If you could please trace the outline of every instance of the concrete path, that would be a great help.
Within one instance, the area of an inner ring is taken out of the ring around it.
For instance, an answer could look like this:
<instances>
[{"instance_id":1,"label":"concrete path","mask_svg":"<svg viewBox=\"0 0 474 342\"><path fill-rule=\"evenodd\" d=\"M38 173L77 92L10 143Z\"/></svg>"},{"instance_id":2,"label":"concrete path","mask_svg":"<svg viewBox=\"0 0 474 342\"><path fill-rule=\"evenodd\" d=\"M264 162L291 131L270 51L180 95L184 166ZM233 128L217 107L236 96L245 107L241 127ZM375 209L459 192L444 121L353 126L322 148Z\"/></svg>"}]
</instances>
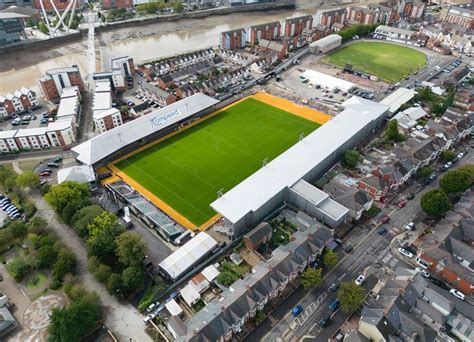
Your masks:
<instances>
[{"instance_id":1,"label":"concrete path","mask_svg":"<svg viewBox=\"0 0 474 342\"><path fill-rule=\"evenodd\" d=\"M83 242L70 227L58 221L57 217L52 209L39 193L31 193L30 198L38 208L37 215L45 219L48 223L50 228L57 233L67 247L76 255L77 261L77 269L78 277L87 290L96 292L100 297L105 310L105 325L112 331L119 341L152 341L144 331L145 325L143 322L143 317L132 305L119 303L116 298L110 295L104 286L95 279L87 270L87 249Z\"/></svg>"}]
</instances>

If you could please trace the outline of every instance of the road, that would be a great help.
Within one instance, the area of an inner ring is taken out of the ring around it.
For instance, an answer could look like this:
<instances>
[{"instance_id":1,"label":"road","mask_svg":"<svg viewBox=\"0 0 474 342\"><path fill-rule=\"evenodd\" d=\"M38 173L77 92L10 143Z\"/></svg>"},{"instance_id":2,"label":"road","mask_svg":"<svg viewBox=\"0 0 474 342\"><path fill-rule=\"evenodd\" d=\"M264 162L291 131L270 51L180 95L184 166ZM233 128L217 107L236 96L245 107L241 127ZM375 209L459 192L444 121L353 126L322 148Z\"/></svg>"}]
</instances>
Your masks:
<instances>
[{"instance_id":1,"label":"road","mask_svg":"<svg viewBox=\"0 0 474 342\"><path fill-rule=\"evenodd\" d=\"M328 293L327 288L335 282L353 281L358 275L364 273L367 267L375 265L380 268L384 268L388 270L394 270L400 266L412 267L407 261L391 249L391 242L393 238L403 232L404 225L415 218L422 212L419 200L424 193L438 187L438 178L432 183L425 187L402 209L392 205L385 207L381 213L390 215L390 222L385 225L389 232L383 236L378 235L378 230L383 224L379 223L371 228L362 227L353 228L366 230L366 234L359 234L362 238L355 237L348 240L344 245L350 244L354 246L353 252L347 254L338 247L337 254L343 258L334 269L327 274L322 285L306 293L300 288L296 290L294 295L289 296L271 315L271 319L266 321L253 332L248 340L260 340L268 342L287 340L291 340L305 336L311 336L304 340L326 341L334 334L342 323L347 319L348 315L338 311L331 319L331 324L322 330L316 325L322 317L329 315L328 305L334 300L335 294ZM302 319L295 319L291 313L291 309L298 304L302 304L304 308L316 308L310 311L310 315ZM468 154L456 164L455 168L468 163L474 163L474 153L471 149ZM328 294L326 298L314 305L317 300L324 293ZM406 196L411 189L407 188L400 196ZM276 321L272 327L270 323Z\"/></svg>"}]
</instances>

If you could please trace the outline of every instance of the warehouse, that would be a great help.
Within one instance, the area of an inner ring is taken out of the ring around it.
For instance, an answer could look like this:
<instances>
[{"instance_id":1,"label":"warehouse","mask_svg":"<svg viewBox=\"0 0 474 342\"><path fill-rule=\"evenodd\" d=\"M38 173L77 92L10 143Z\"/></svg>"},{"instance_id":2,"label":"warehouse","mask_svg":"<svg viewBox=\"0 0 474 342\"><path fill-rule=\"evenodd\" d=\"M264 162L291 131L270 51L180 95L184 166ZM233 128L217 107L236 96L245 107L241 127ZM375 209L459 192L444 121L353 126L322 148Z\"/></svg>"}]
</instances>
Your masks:
<instances>
[{"instance_id":1,"label":"warehouse","mask_svg":"<svg viewBox=\"0 0 474 342\"><path fill-rule=\"evenodd\" d=\"M380 103L389 107L389 111L390 117L397 112L401 106L411 100L415 96L417 92L415 90L401 87L380 101Z\"/></svg>"},{"instance_id":2,"label":"warehouse","mask_svg":"<svg viewBox=\"0 0 474 342\"><path fill-rule=\"evenodd\" d=\"M311 52L315 54L323 54L333 50L341 46L342 41L342 37L340 35L336 34L332 34L328 36L327 36L316 41L311 43L309 46L310 53Z\"/></svg>"},{"instance_id":3,"label":"warehouse","mask_svg":"<svg viewBox=\"0 0 474 342\"><path fill-rule=\"evenodd\" d=\"M218 242L205 232L201 232L182 246L176 251L161 262L158 270L163 277L172 281L176 280L182 276L194 266L214 252L218 247Z\"/></svg>"},{"instance_id":4,"label":"warehouse","mask_svg":"<svg viewBox=\"0 0 474 342\"><path fill-rule=\"evenodd\" d=\"M177 129L179 125L184 124L188 121L201 116L205 115L214 111L214 106L220 101L201 93L197 93L184 99L149 114L107 131L71 149L77 154L76 160L86 165L97 166L111 160L128 151L131 151L143 145L144 141L148 142L165 135Z\"/></svg>"},{"instance_id":5,"label":"warehouse","mask_svg":"<svg viewBox=\"0 0 474 342\"><path fill-rule=\"evenodd\" d=\"M354 96L341 104L345 110L266 165L212 203L211 207L224 217L225 222L230 228L234 237L242 236L251 227L262 221L265 217L284 203L289 200L289 193L288 189L301 179L308 181L314 180L331 167L339 158L344 151L357 145L375 129L380 126L388 110L388 106Z\"/></svg>"},{"instance_id":6,"label":"warehouse","mask_svg":"<svg viewBox=\"0 0 474 342\"><path fill-rule=\"evenodd\" d=\"M314 70L309 70L304 71L301 77L308 80L310 85L317 85L327 89L332 90L339 89L345 92L347 92L356 85L351 82L340 79Z\"/></svg>"}]
</instances>

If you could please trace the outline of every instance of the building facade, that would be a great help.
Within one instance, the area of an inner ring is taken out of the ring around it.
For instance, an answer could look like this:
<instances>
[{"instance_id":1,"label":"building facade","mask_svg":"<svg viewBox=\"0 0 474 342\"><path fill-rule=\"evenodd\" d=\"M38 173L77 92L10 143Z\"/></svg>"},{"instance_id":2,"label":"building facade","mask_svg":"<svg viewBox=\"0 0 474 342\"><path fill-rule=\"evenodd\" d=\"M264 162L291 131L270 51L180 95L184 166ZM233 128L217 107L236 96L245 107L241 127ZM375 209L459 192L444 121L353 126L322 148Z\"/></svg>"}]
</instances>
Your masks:
<instances>
[{"instance_id":1,"label":"building facade","mask_svg":"<svg viewBox=\"0 0 474 342\"><path fill-rule=\"evenodd\" d=\"M281 32L281 26L280 22L276 21L277 22L273 22L259 25L251 26L248 33L247 37L251 45L252 46L257 45L261 39L271 40L275 40L280 38Z\"/></svg>"},{"instance_id":2,"label":"building facade","mask_svg":"<svg viewBox=\"0 0 474 342\"><path fill-rule=\"evenodd\" d=\"M39 103L35 92L25 87L23 87L12 94L10 93L5 96L0 96L0 116L7 117L13 114L21 113L27 110L35 107L39 105Z\"/></svg>"},{"instance_id":3,"label":"building facade","mask_svg":"<svg viewBox=\"0 0 474 342\"><path fill-rule=\"evenodd\" d=\"M99 3L101 8L104 9L123 8L131 8L135 5L134 4L133 0L100 0Z\"/></svg>"},{"instance_id":4,"label":"building facade","mask_svg":"<svg viewBox=\"0 0 474 342\"><path fill-rule=\"evenodd\" d=\"M95 126L100 134L106 131L114 128L123 124L122 118L121 114L119 110L115 108L111 108L111 109L96 113L94 113L93 117Z\"/></svg>"},{"instance_id":5,"label":"building facade","mask_svg":"<svg viewBox=\"0 0 474 342\"><path fill-rule=\"evenodd\" d=\"M45 75L39 79L39 85L41 90L44 97L47 101L56 102L60 99L62 93L65 88L76 86L78 87L81 93L85 93L85 86L79 69L75 64L71 67L65 68L58 68L47 71Z\"/></svg>"},{"instance_id":6,"label":"building facade","mask_svg":"<svg viewBox=\"0 0 474 342\"><path fill-rule=\"evenodd\" d=\"M470 9L466 8L456 7L454 6L449 8L445 16L444 15L443 21L449 23L459 25L467 29L474 29L474 11Z\"/></svg>"},{"instance_id":7,"label":"building facade","mask_svg":"<svg viewBox=\"0 0 474 342\"><path fill-rule=\"evenodd\" d=\"M320 24L325 25L330 28L332 28L333 24L337 23L341 24L345 24L347 20L347 17L348 11L344 8L340 9L338 9L327 11L322 13L320 19Z\"/></svg>"},{"instance_id":8,"label":"building facade","mask_svg":"<svg viewBox=\"0 0 474 342\"><path fill-rule=\"evenodd\" d=\"M287 37L293 37L302 34L305 29L307 30L311 30L313 26L313 18L311 15L307 15L305 16L304 16L293 18L286 19L284 23L284 35Z\"/></svg>"},{"instance_id":9,"label":"building facade","mask_svg":"<svg viewBox=\"0 0 474 342\"><path fill-rule=\"evenodd\" d=\"M61 12L66 10L67 8L73 0L32 0L32 4L34 9L40 10L44 7L45 11L50 12L55 12L55 6L57 10ZM76 9L83 9L85 5L85 1L83 0L76 0ZM54 7L53 5L54 2Z\"/></svg>"},{"instance_id":10,"label":"building facade","mask_svg":"<svg viewBox=\"0 0 474 342\"><path fill-rule=\"evenodd\" d=\"M220 33L220 40L219 38L220 47L225 50L233 50L245 48L246 44L246 37L247 35L245 29L241 28L243 29L239 29L223 32Z\"/></svg>"}]
</instances>

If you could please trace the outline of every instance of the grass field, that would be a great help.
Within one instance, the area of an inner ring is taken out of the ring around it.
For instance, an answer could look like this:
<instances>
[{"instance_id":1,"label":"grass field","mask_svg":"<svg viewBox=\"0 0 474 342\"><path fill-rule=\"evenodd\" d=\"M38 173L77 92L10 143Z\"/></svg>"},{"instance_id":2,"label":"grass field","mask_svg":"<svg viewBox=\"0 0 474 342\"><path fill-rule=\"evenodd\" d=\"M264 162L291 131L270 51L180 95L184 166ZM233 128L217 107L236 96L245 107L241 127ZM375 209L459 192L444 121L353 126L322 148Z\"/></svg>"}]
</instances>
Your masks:
<instances>
[{"instance_id":1,"label":"grass field","mask_svg":"<svg viewBox=\"0 0 474 342\"><path fill-rule=\"evenodd\" d=\"M302 132L306 135L318 128L319 124L271 106L251 98L248 98L213 117L134 155L117 163L119 169L144 187L193 223L199 226L216 214L209 206L217 197L217 191L221 189L226 192L263 166L262 162L266 157L270 161L297 142Z\"/></svg>"},{"instance_id":2,"label":"grass field","mask_svg":"<svg viewBox=\"0 0 474 342\"><path fill-rule=\"evenodd\" d=\"M342 48L323 58L323 62L342 68L347 64L352 64L355 70L359 70L378 77L389 82L397 82L414 72L426 64L426 58L425 54L416 50L411 48L388 43L376 42L359 42Z\"/></svg>"}]
</instances>

